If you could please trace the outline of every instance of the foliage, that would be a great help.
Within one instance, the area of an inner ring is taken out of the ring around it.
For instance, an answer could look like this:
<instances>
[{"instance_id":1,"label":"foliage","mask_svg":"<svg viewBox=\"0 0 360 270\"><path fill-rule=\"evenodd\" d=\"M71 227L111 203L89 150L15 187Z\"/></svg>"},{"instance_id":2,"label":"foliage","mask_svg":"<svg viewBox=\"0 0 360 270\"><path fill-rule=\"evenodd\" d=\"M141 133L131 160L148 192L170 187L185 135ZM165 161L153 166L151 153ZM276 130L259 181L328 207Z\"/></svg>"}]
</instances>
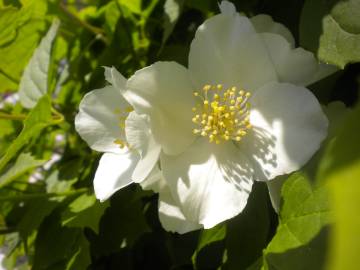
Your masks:
<instances>
[{"instance_id":1,"label":"foliage","mask_svg":"<svg viewBox=\"0 0 360 270\"><path fill-rule=\"evenodd\" d=\"M294 35L297 44L315 53L320 60L336 65L341 70L330 77L309 87L324 106L335 100L343 101L350 109L342 107L328 113L330 120L331 135L320 151L301 171L288 176L282 189L282 201L279 216L273 211L265 183L256 183L246 208L240 215L213 228L180 235L164 231L159 222L157 211L157 195L133 184L118 192L108 201L101 203L94 196L92 181L100 156L88 148L75 131L74 120L81 99L88 91L105 85L102 66L114 66L128 77L137 70L158 60L173 60L186 65L189 46L197 27L208 17L218 13L218 1L206 0L193 1L187 0L81 0L0 0L0 138L0 248L7 258L2 262L5 269L249 269L357 269L356 257L360 250L360 222L358 211L360 194L359 131L360 107L357 103L360 84L360 0L255 0L233 1L239 11L249 16L265 13L287 26ZM15 104L6 102L7 97L20 95L20 101Z\"/></svg>"}]
</instances>

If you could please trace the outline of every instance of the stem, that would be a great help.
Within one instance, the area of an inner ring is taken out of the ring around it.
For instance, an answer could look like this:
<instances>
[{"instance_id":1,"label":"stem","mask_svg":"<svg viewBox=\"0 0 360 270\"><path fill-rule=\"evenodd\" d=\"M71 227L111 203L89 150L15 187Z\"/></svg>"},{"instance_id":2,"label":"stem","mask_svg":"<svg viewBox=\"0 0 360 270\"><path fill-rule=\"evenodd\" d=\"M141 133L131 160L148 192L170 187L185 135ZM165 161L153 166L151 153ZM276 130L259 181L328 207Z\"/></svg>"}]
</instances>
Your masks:
<instances>
[{"instance_id":1,"label":"stem","mask_svg":"<svg viewBox=\"0 0 360 270\"><path fill-rule=\"evenodd\" d=\"M74 13L68 9L64 3L60 2L60 7L64 12L69 17L75 22L94 34L98 36L104 43L108 44L110 43L108 39L104 34L103 30L100 28L93 26L82 20Z\"/></svg>"},{"instance_id":2,"label":"stem","mask_svg":"<svg viewBox=\"0 0 360 270\"><path fill-rule=\"evenodd\" d=\"M64 116L54 108L52 106L51 110L54 115L53 114L53 118L52 120L54 124L59 124L63 122L64 120Z\"/></svg>"},{"instance_id":3,"label":"stem","mask_svg":"<svg viewBox=\"0 0 360 270\"><path fill-rule=\"evenodd\" d=\"M66 197L81 194L86 192L89 190L86 188L82 188L77 190L64 192L56 193L42 193L24 194L20 195L4 196L0 197L0 202L9 201L23 201L35 199L44 198L62 197Z\"/></svg>"},{"instance_id":4,"label":"stem","mask_svg":"<svg viewBox=\"0 0 360 270\"><path fill-rule=\"evenodd\" d=\"M25 120L26 116L27 115L19 114L20 115L11 114L0 112L0 119L15 120L19 120L21 121Z\"/></svg>"}]
</instances>

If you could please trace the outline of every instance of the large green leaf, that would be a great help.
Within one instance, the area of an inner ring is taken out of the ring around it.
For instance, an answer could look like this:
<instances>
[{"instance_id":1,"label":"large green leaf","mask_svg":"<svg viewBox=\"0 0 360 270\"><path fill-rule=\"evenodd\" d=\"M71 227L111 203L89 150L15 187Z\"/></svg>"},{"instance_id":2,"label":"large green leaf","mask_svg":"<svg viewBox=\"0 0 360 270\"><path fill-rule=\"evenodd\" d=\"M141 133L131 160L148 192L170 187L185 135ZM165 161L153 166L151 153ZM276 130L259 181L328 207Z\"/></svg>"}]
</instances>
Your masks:
<instances>
[{"instance_id":1,"label":"large green leaf","mask_svg":"<svg viewBox=\"0 0 360 270\"><path fill-rule=\"evenodd\" d=\"M17 28L21 26L26 20L30 18L28 13L24 13L13 7L7 7L3 9L0 9L0 45L2 46L7 43L12 41L16 36L17 32Z\"/></svg>"},{"instance_id":2,"label":"large green leaf","mask_svg":"<svg viewBox=\"0 0 360 270\"><path fill-rule=\"evenodd\" d=\"M320 260L324 257L318 256L317 249L306 248L306 245L312 245L318 247L322 246L323 242L323 234L320 240L314 239L326 225L332 221L327 188L321 186L313 188L306 176L300 173L294 173L285 183L282 189L283 205L280 211L280 222L275 235L263 253L264 263L265 269L295 269L289 266L300 264L302 260L308 259L307 263L312 263L313 268L324 263ZM298 248L298 252L292 253ZM309 260L310 257L316 260Z\"/></svg>"},{"instance_id":3,"label":"large green leaf","mask_svg":"<svg viewBox=\"0 0 360 270\"><path fill-rule=\"evenodd\" d=\"M341 269L357 269L358 265L357 261L360 248L360 217L358 214L360 202L360 145L359 141L360 127L360 106L358 106L349 116L343 127L340 131L338 137L333 140L326 149L318 174L318 180L328 184L333 200L331 201L334 211L335 222L330 239L330 252L328 265L328 269L334 270Z\"/></svg>"},{"instance_id":4,"label":"large green leaf","mask_svg":"<svg viewBox=\"0 0 360 270\"><path fill-rule=\"evenodd\" d=\"M350 0L346 1L339 1L332 9L330 14L323 19L323 34L320 40L320 45L318 54L320 59L326 62L334 64L342 68L344 68L346 64L360 61L360 25L359 21L360 13L360 0Z\"/></svg>"},{"instance_id":5,"label":"large green leaf","mask_svg":"<svg viewBox=\"0 0 360 270\"><path fill-rule=\"evenodd\" d=\"M25 67L38 44L40 38L46 27L45 13L46 13L48 1L44 0L29 0L25 1L21 1L22 7L18 11L16 17L14 14L14 20L7 20L5 17L0 23L5 25L0 25L0 29L9 29L10 30L9 35L5 38L9 41L0 45L0 92L17 89L19 81ZM16 1L5 1L8 2L14 2L14 6L19 7L20 5L15 4ZM5 9L13 9L15 7L5 7ZM15 37L13 35L15 29ZM2 34L3 30L0 31Z\"/></svg>"},{"instance_id":6,"label":"large green leaf","mask_svg":"<svg viewBox=\"0 0 360 270\"><path fill-rule=\"evenodd\" d=\"M45 160L38 160L34 158L31 154L27 153L21 153L12 167L4 174L0 176L0 188L10 183L17 178L23 174L36 167L43 165L45 162Z\"/></svg>"},{"instance_id":7,"label":"large green leaf","mask_svg":"<svg viewBox=\"0 0 360 270\"><path fill-rule=\"evenodd\" d=\"M48 92L48 77L52 44L56 36L60 21L56 20L55 19L47 34L41 41L39 47L35 51L30 61L26 67L20 81L19 90L19 94L20 100L23 106L27 108L31 108L35 106L37 102L42 96Z\"/></svg>"},{"instance_id":8,"label":"large green leaf","mask_svg":"<svg viewBox=\"0 0 360 270\"><path fill-rule=\"evenodd\" d=\"M345 0L319 1L307 0L302 11L300 27L300 45L317 53L319 59L327 63L333 64L343 69L347 63L360 62L360 53L359 49L360 43L360 25L359 21L360 13L360 0Z\"/></svg>"},{"instance_id":9,"label":"large green leaf","mask_svg":"<svg viewBox=\"0 0 360 270\"><path fill-rule=\"evenodd\" d=\"M14 140L0 160L0 171L2 171L6 165L17 153L23 146L27 144L30 140L39 135L40 132L46 127L52 124L51 117L51 109L50 98L46 95L41 98L37 104L24 121L24 126L21 132L18 137Z\"/></svg>"},{"instance_id":10,"label":"large green leaf","mask_svg":"<svg viewBox=\"0 0 360 270\"><path fill-rule=\"evenodd\" d=\"M83 194L72 202L69 206L68 210L62 214L62 225L70 227L90 227L94 232L98 233L99 224L100 220L106 209L109 205L109 201L101 203L96 199L94 195Z\"/></svg>"}]
</instances>

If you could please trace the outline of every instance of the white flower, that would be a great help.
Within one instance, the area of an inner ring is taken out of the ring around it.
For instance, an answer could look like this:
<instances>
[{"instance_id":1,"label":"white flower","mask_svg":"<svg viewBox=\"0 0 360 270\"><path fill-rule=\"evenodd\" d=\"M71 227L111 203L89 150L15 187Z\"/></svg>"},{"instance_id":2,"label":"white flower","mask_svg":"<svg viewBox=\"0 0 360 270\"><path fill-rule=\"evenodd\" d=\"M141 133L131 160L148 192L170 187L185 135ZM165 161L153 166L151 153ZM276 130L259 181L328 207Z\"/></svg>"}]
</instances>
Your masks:
<instances>
[{"instance_id":1,"label":"white flower","mask_svg":"<svg viewBox=\"0 0 360 270\"><path fill-rule=\"evenodd\" d=\"M240 213L244 209L254 181L267 181L296 170L306 163L319 147L327 132L328 122L315 96L304 87L335 71L331 67L318 63L313 54L295 46L293 37L287 28L265 15L259 15L249 19L238 14L231 3L223 1L220 6L222 13L207 20L199 28L191 45L188 69L174 62L159 62L138 71L128 80L113 68L107 68L105 72L106 79L112 85L90 92L82 100L75 124L80 135L94 150L105 152L100 161L94 180L95 194L101 200L107 199L117 190L133 182L140 183L144 189L151 189L159 193L159 219L166 230L182 233L201 228L209 228Z\"/></svg>"},{"instance_id":2,"label":"white flower","mask_svg":"<svg viewBox=\"0 0 360 270\"><path fill-rule=\"evenodd\" d=\"M327 134L328 121L314 95L304 87L333 72L333 68L318 63L313 54L302 49L294 47L294 39L288 29L265 15L259 15L249 19L238 14L231 3L223 1L220 6L222 13L207 20L199 27L190 48L188 69L174 62L159 62L138 71L127 81L123 95L139 115L149 116L151 133L155 142L161 145L160 163L163 176L161 183L155 181L155 190L160 193L160 220L166 229L182 233L202 227L209 228L240 213L244 209L254 181L269 181L280 175L291 173L304 165L317 150Z\"/></svg>"},{"instance_id":3,"label":"white flower","mask_svg":"<svg viewBox=\"0 0 360 270\"><path fill-rule=\"evenodd\" d=\"M105 76L110 85L103 88L94 90L85 95L79 106L79 112L75 119L75 126L77 131L92 149L104 153L101 158L94 179L94 188L96 197L102 201L107 199L118 190L128 185L133 182L142 182L153 170L156 171L156 166L161 148L154 141L148 126L148 117L144 115L140 116L134 112L130 104L122 97L121 92L124 88L126 84L126 79L113 68L105 68Z\"/></svg>"}]
</instances>

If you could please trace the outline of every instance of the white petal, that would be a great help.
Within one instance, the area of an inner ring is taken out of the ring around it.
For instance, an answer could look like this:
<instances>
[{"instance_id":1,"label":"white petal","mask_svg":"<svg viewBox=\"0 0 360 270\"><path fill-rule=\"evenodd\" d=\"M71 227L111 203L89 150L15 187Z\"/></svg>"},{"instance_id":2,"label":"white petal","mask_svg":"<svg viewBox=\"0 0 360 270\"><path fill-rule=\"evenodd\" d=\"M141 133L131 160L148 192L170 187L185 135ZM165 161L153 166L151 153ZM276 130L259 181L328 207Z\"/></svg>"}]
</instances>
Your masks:
<instances>
[{"instance_id":1,"label":"white petal","mask_svg":"<svg viewBox=\"0 0 360 270\"><path fill-rule=\"evenodd\" d=\"M271 202L274 209L278 214L280 210L281 200L281 192L282 186L286 180L288 178L285 176L280 176L270 181L265 182L267 183L267 184Z\"/></svg>"},{"instance_id":2,"label":"white petal","mask_svg":"<svg viewBox=\"0 0 360 270\"><path fill-rule=\"evenodd\" d=\"M94 188L96 197L101 201L105 201L107 199L118 190L132 183L131 176L134 169L139 159L139 155L135 151L130 151L123 154L119 154L107 153L103 154L100 160L97 170L95 174L94 183Z\"/></svg>"},{"instance_id":3,"label":"white petal","mask_svg":"<svg viewBox=\"0 0 360 270\"><path fill-rule=\"evenodd\" d=\"M176 156L161 155L161 164L163 173L172 193L174 199L180 206L186 218L192 222L201 224L206 228L210 228L223 221L233 217L241 212L246 205L247 201L252 185L252 170L250 164L235 145L231 142L223 143L219 145L211 144L205 139L201 138L196 141L183 154Z\"/></svg>"},{"instance_id":4,"label":"white petal","mask_svg":"<svg viewBox=\"0 0 360 270\"><path fill-rule=\"evenodd\" d=\"M192 133L192 124L191 120L193 115L192 108L194 104L193 91L188 72L184 67L174 62L158 62L154 64L138 71L128 80L126 93L124 95L127 100L132 104L136 112L140 114L146 114L150 116L151 129L155 140L161 143L163 151L169 154L177 154L183 151L186 147L192 143L195 137Z\"/></svg>"},{"instance_id":5,"label":"white petal","mask_svg":"<svg viewBox=\"0 0 360 270\"><path fill-rule=\"evenodd\" d=\"M258 33L270 33L277 34L282 36L290 43L292 48L296 47L295 46L295 40L289 29L280 23L274 22L270 15L260 14L250 18L251 22Z\"/></svg>"},{"instance_id":6,"label":"white petal","mask_svg":"<svg viewBox=\"0 0 360 270\"><path fill-rule=\"evenodd\" d=\"M175 202L173 198L169 189L168 188L161 191L159 195L159 219L164 229L168 231L175 232L182 234L202 228L200 224L187 220L180 208Z\"/></svg>"},{"instance_id":7,"label":"white petal","mask_svg":"<svg viewBox=\"0 0 360 270\"><path fill-rule=\"evenodd\" d=\"M124 91L127 81L125 77L119 72L117 71L115 67L110 67L112 68L106 67L104 67L105 71L104 70L105 79L113 86L120 90Z\"/></svg>"},{"instance_id":8,"label":"white petal","mask_svg":"<svg viewBox=\"0 0 360 270\"><path fill-rule=\"evenodd\" d=\"M157 164L146 178L145 180L139 183L143 190L151 190L157 193L158 193L162 190L167 186L167 184L160 169L158 165Z\"/></svg>"},{"instance_id":9,"label":"white petal","mask_svg":"<svg viewBox=\"0 0 360 270\"><path fill-rule=\"evenodd\" d=\"M206 84L223 84L228 87L234 86L252 91L270 81L277 80L276 74L264 43L256 32L248 18L238 14L230 15L226 14L217 15L205 21L198 29L191 45L189 56L189 70L198 89Z\"/></svg>"},{"instance_id":10,"label":"white petal","mask_svg":"<svg viewBox=\"0 0 360 270\"><path fill-rule=\"evenodd\" d=\"M125 149L121 149L118 144L115 143L116 140L125 140L125 133L124 128L121 128L119 124L122 116L124 120L127 115L126 109L130 106L125 100L117 89L111 86L108 86L101 89L94 90L86 94L79 105L79 112L76 116L75 121L75 128L80 135L88 144L91 148L97 151L102 152L123 153Z\"/></svg>"},{"instance_id":11,"label":"white petal","mask_svg":"<svg viewBox=\"0 0 360 270\"><path fill-rule=\"evenodd\" d=\"M250 117L250 121L253 126L253 130L246 135L239 146L254 163L256 174L256 180L263 181L271 179L279 175L287 174L301 168L319 148L321 143L327 135L328 120L324 114L319 103L314 95L310 91L303 87L282 83L271 83L258 90L250 101L252 106Z\"/></svg>"},{"instance_id":12,"label":"white petal","mask_svg":"<svg viewBox=\"0 0 360 270\"><path fill-rule=\"evenodd\" d=\"M179 206L176 203L172 196L169 188L158 166L155 166L149 176L145 180L140 183L141 187L145 190L152 190L155 192L159 193L159 218L162 225L165 230L180 233L185 233L191 231L196 230L202 227L201 225L187 220Z\"/></svg>"},{"instance_id":13,"label":"white petal","mask_svg":"<svg viewBox=\"0 0 360 270\"><path fill-rule=\"evenodd\" d=\"M318 63L313 54L301 48L293 49L287 40L281 36L276 34L266 33L261 34L261 35L267 47L272 60L279 78L279 81L292 83L298 85L304 85L313 77L316 72L318 68Z\"/></svg>"},{"instance_id":14,"label":"white petal","mask_svg":"<svg viewBox=\"0 0 360 270\"><path fill-rule=\"evenodd\" d=\"M141 158L136 167L132 175L133 182L140 182L144 180L150 173L159 159L161 149L161 145L155 142L152 134L150 129L149 118L147 115L139 115L135 112L131 112L127 118L125 126L127 141L131 148L133 148L139 152Z\"/></svg>"},{"instance_id":15,"label":"white petal","mask_svg":"<svg viewBox=\"0 0 360 270\"><path fill-rule=\"evenodd\" d=\"M236 14L236 9L233 3L232 3L228 1L225 0L223 1L219 4L219 6L221 13L231 16Z\"/></svg>"}]
</instances>

